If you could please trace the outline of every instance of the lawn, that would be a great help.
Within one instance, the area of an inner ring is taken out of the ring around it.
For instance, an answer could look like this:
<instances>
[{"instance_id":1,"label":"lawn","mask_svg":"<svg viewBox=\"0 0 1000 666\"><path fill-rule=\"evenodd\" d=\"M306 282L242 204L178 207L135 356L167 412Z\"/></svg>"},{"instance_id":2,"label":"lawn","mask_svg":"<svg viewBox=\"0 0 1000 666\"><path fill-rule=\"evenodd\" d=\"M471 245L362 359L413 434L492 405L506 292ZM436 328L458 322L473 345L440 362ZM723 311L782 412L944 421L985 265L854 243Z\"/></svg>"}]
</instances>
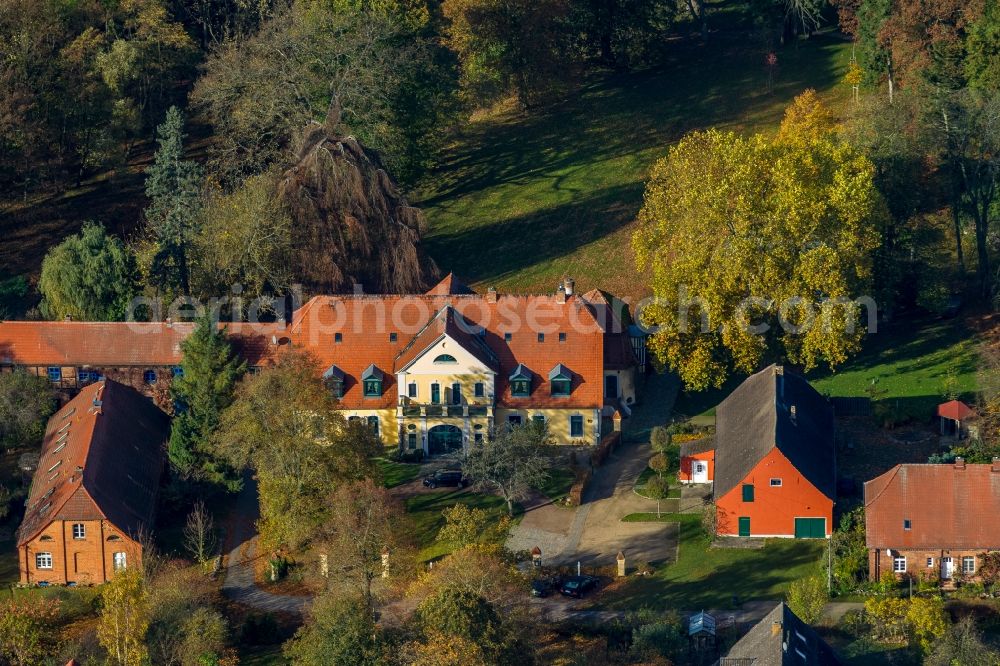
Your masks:
<instances>
[{"instance_id":1,"label":"lawn","mask_svg":"<svg viewBox=\"0 0 1000 666\"><path fill-rule=\"evenodd\" d=\"M417 464L406 463L402 463L390 460L386 458L376 458L375 461L383 480L383 485L387 488L392 488L409 482L416 478L420 475L421 466Z\"/></svg>"},{"instance_id":2,"label":"lawn","mask_svg":"<svg viewBox=\"0 0 1000 666\"><path fill-rule=\"evenodd\" d=\"M827 542L784 539L769 539L763 549L712 548L710 539L701 528L701 515L671 514L662 516L661 521L679 523L680 548L677 561L659 569L650 577L634 577L622 588L611 593L601 601L601 606L611 609L651 608L688 610L709 609L721 610L731 608L734 595L741 603L754 600L778 600L784 597L787 587L792 581L818 572ZM640 517L634 514L628 518L635 520Z\"/></svg>"},{"instance_id":3,"label":"lawn","mask_svg":"<svg viewBox=\"0 0 1000 666\"><path fill-rule=\"evenodd\" d=\"M808 377L817 390L832 396L864 396L873 379L877 381L877 387L898 411L923 419L930 418L936 405L945 400L946 392L953 390L970 400L977 389L977 369L979 362L976 337L960 318L946 320L920 319L902 320L869 336L861 354L835 372L813 372Z\"/></svg>"},{"instance_id":4,"label":"lawn","mask_svg":"<svg viewBox=\"0 0 1000 666\"><path fill-rule=\"evenodd\" d=\"M409 532L419 550L419 560L424 561L433 560L449 553L451 549L449 545L435 542L436 535L445 522L441 512L459 502L470 507L495 511L498 517L506 512L506 506L502 499L496 496L458 490L448 491L422 493L406 500L405 505L411 524ZM519 511L519 507L515 506L515 511Z\"/></svg>"},{"instance_id":5,"label":"lawn","mask_svg":"<svg viewBox=\"0 0 1000 666\"><path fill-rule=\"evenodd\" d=\"M976 337L960 318L946 320L910 317L896 321L891 325L880 325L877 331L866 338L861 353L834 371L820 368L807 374L808 381L823 394L839 397L865 397L874 378L882 399L889 401L894 411L921 420L930 419L935 406L946 399L945 394L950 390L971 401L977 388L977 367L979 362ZM746 378L734 375L719 389L679 394L674 410L674 419L693 417L714 423L715 407Z\"/></svg>"},{"instance_id":6,"label":"lawn","mask_svg":"<svg viewBox=\"0 0 1000 666\"><path fill-rule=\"evenodd\" d=\"M639 297L647 291L636 273L630 239L650 168L685 131L713 126L740 132L773 131L791 98L812 86L837 111L849 101L849 89L839 84L850 58L850 43L822 35L778 49L779 69L772 91L766 88L765 50L746 38L746 24L737 31L720 31L706 48L695 40L672 40L666 64L659 68L627 74L592 74L559 103L539 110L500 112L460 128L447 148L443 161L412 197L424 210L430 227L423 243L442 270L453 271L480 289L490 285L511 291L545 293L553 291L560 277L571 273L582 291L597 286L620 296Z\"/></svg>"},{"instance_id":7,"label":"lawn","mask_svg":"<svg viewBox=\"0 0 1000 666\"><path fill-rule=\"evenodd\" d=\"M18 553L14 540L0 540L0 588L19 580Z\"/></svg>"},{"instance_id":8,"label":"lawn","mask_svg":"<svg viewBox=\"0 0 1000 666\"><path fill-rule=\"evenodd\" d=\"M564 499L568 495L569 491L576 479L576 474L574 470L563 467L556 467L549 470L547 478L538 489L540 492L553 502L558 502Z\"/></svg>"}]
</instances>

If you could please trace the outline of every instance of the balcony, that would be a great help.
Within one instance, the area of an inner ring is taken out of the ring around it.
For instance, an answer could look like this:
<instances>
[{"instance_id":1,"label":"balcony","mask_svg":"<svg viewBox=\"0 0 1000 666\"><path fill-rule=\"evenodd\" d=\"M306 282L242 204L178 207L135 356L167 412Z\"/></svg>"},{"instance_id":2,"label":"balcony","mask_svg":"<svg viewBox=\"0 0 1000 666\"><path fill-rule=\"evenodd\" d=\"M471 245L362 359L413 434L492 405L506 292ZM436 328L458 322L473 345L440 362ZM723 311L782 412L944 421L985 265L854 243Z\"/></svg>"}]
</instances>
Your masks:
<instances>
[{"instance_id":1,"label":"balcony","mask_svg":"<svg viewBox=\"0 0 1000 666\"><path fill-rule=\"evenodd\" d=\"M422 416L440 418L440 417L461 418L466 416L475 417L484 417L489 415L490 405L450 404L436 404L420 403L403 399L399 406L402 417L413 418Z\"/></svg>"}]
</instances>

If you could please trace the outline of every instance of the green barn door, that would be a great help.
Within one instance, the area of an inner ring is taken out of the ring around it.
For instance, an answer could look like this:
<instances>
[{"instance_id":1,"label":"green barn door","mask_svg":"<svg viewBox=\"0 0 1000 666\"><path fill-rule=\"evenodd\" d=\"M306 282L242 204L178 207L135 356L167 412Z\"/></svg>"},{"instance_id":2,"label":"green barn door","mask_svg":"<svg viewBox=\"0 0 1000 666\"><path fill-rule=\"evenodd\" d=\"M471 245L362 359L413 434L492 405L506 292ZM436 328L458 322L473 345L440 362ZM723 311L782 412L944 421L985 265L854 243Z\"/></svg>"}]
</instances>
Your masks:
<instances>
[{"instance_id":1,"label":"green barn door","mask_svg":"<svg viewBox=\"0 0 1000 666\"><path fill-rule=\"evenodd\" d=\"M825 531L825 518L795 518L795 538L810 539L808 538L819 539L826 537Z\"/></svg>"},{"instance_id":2,"label":"green barn door","mask_svg":"<svg viewBox=\"0 0 1000 666\"><path fill-rule=\"evenodd\" d=\"M741 537L749 537L751 533L750 517L738 517L738 535Z\"/></svg>"}]
</instances>

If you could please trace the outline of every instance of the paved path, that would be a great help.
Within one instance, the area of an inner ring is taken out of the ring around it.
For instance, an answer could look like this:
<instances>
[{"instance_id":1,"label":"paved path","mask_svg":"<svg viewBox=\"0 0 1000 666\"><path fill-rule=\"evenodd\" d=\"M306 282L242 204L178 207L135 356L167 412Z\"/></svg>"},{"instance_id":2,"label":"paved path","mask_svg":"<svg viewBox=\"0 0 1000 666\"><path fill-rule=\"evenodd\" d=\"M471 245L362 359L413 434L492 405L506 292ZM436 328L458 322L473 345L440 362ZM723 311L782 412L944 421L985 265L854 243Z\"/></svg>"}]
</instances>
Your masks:
<instances>
[{"instance_id":1,"label":"paved path","mask_svg":"<svg viewBox=\"0 0 1000 666\"><path fill-rule=\"evenodd\" d=\"M278 595L267 592L256 585L254 579L254 560L265 555L257 555L257 537L254 524L258 516L257 483L249 476L244 478L244 487L238 497L227 525L227 545L230 549L222 592L231 599L260 611L286 613L300 615L310 597Z\"/></svg>"},{"instance_id":2,"label":"paved path","mask_svg":"<svg viewBox=\"0 0 1000 666\"><path fill-rule=\"evenodd\" d=\"M676 559L677 539L677 525L669 523L625 523L620 520L631 513L656 511L656 502L633 493L635 480L645 468L651 452L648 442L648 430L653 425L668 421L678 385L670 375L654 375L648 379L641 406L634 409L633 416L625 421L624 442L603 467L596 469L584 497L584 505L575 509L555 506L537 497L528 500L524 517L513 531L507 546L513 550L529 550L535 546L541 548L543 562L550 564L573 564L578 561L590 565L614 565L618 551L624 551L628 562L664 562Z\"/></svg>"}]
</instances>

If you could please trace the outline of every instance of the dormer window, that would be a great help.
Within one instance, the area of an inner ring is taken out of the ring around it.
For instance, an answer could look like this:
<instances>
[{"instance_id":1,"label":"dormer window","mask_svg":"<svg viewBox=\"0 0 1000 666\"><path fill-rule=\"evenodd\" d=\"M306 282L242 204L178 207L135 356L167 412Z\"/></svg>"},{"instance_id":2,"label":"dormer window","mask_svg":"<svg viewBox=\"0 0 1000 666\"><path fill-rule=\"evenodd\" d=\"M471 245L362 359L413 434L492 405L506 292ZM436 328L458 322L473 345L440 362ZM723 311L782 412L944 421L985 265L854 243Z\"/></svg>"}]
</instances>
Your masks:
<instances>
[{"instance_id":1,"label":"dormer window","mask_svg":"<svg viewBox=\"0 0 1000 666\"><path fill-rule=\"evenodd\" d=\"M376 398L382 396L383 376L382 372L373 363L363 372L361 377L363 386L364 394L365 398Z\"/></svg>"},{"instance_id":2,"label":"dormer window","mask_svg":"<svg viewBox=\"0 0 1000 666\"><path fill-rule=\"evenodd\" d=\"M345 375L343 371L333 364L323 373L323 381L334 397L339 399L343 398L344 393Z\"/></svg>"},{"instance_id":3,"label":"dormer window","mask_svg":"<svg viewBox=\"0 0 1000 666\"><path fill-rule=\"evenodd\" d=\"M532 378L532 373L523 364L519 364L509 378L511 389L511 395L514 397L530 397Z\"/></svg>"},{"instance_id":4,"label":"dormer window","mask_svg":"<svg viewBox=\"0 0 1000 666\"><path fill-rule=\"evenodd\" d=\"M551 395L555 397L567 397L571 394L572 374L563 364L557 364L549 374L549 379L551 390Z\"/></svg>"},{"instance_id":5,"label":"dormer window","mask_svg":"<svg viewBox=\"0 0 1000 666\"><path fill-rule=\"evenodd\" d=\"M435 357L433 364L454 364L458 362L455 357L449 354L442 354Z\"/></svg>"}]
</instances>

